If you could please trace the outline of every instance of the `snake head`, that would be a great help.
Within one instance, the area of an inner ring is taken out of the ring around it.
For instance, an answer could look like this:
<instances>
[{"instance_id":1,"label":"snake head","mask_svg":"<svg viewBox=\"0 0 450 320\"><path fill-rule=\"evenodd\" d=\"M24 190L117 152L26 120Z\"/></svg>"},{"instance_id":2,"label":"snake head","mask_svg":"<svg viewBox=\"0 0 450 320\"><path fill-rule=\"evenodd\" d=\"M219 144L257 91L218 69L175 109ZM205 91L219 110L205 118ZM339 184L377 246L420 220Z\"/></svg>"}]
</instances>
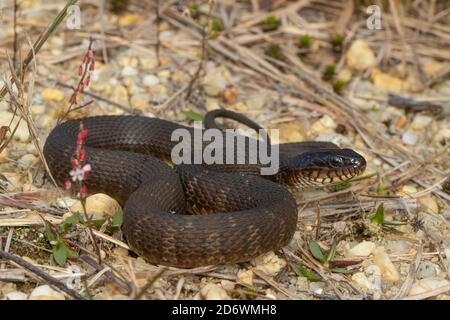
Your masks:
<instances>
[{"instance_id":1,"label":"snake head","mask_svg":"<svg viewBox=\"0 0 450 320\"><path fill-rule=\"evenodd\" d=\"M325 186L331 184L346 181L364 172L366 165L366 160L361 155L350 149L322 149L324 150L310 151L301 154L290 159L283 165L289 174L285 175L282 183L300 188Z\"/></svg>"}]
</instances>

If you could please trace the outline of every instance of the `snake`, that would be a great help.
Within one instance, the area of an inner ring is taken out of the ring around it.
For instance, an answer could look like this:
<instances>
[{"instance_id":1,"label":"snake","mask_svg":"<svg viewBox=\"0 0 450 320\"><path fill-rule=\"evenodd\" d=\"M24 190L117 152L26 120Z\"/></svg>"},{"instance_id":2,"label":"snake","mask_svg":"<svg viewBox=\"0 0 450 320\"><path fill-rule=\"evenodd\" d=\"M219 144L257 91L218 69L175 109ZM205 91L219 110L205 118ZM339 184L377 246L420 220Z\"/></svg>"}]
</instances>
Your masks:
<instances>
[{"instance_id":1,"label":"snake","mask_svg":"<svg viewBox=\"0 0 450 320\"><path fill-rule=\"evenodd\" d=\"M179 128L195 135L195 128L159 118L130 115L101 115L69 120L56 125L48 135L43 150L44 157L55 181L62 187L69 176L71 161L77 148L76 139L81 125L89 131L85 139L86 163L91 164L91 171L84 182L89 194L104 193L117 200L123 208L122 232L131 250L151 264L185 268L245 262L271 251L275 251L287 245L292 239L297 227L298 214L297 205L291 190L321 186L347 180L362 173L366 165L365 158L351 149L343 149L332 143L310 141L279 144L279 169L275 174L261 176L262 163L226 164L173 164L171 151L180 142L172 140L172 133ZM241 120L251 127L259 126L246 117L232 114L235 119ZM206 129L197 129L204 133Z\"/></svg>"}]
</instances>

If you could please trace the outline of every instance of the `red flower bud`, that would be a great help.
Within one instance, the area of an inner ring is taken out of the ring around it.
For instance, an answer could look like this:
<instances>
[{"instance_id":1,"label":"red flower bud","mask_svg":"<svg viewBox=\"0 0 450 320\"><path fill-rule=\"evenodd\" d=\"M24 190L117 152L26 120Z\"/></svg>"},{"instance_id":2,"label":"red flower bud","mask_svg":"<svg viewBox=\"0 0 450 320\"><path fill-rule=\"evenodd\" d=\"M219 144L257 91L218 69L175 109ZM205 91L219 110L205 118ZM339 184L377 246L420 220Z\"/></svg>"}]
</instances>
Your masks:
<instances>
[{"instance_id":1,"label":"red flower bud","mask_svg":"<svg viewBox=\"0 0 450 320\"><path fill-rule=\"evenodd\" d=\"M72 159L71 161L71 165L73 169L77 168L79 165L79 163L77 159Z\"/></svg>"},{"instance_id":2,"label":"red flower bud","mask_svg":"<svg viewBox=\"0 0 450 320\"><path fill-rule=\"evenodd\" d=\"M66 179L64 186L66 190L72 189L71 188L72 184L70 180L71 179L67 180Z\"/></svg>"},{"instance_id":3,"label":"red flower bud","mask_svg":"<svg viewBox=\"0 0 450 320\"><path fill-rule=\"evenodd\" d=\"M89 60L92 60L94 57L94 52L90 47L87 52L87 56Z\"/></svg>"},{"instance_id":4,"label":"red flower bud","mask_svg":"<svg viewBox=\"0 0 450 320\"><path fill-rule=\"evenodd\" d=\"M79 75L80 77L83 73L83 65L80 65L79 68Z\"/></svg>"},{"instance_id":5,"label":"red flower bud","mask_svg":"<svg viewBox=\"0 0 450 320\"><path fill-rule=\"evenodd\" d=\"M84 161L86 158L86 150L83 148L82 147L79 151L79 159L80 161Z\"/></svg>"},{"instance_id":6,"label":"red flower bud","mask_svg":"<svg viewBox=\"0 0 450 320\"><path fill-rule=\"evenodd\" d=\"M73 94L72 94L69 100L70 105L71 104L75 104L77 103L77 99L76 99L77 97L75 93Z\"/></svg>"},{"instance_id":7,"label":"red flower bud","mask_svg":"<svg viewBox=\"0 0 450 320\"><path fill-rule=\"evenodd\" d=\"M79 192L79 197L81 198L85 198L87 194L87 189L86 185L82 185Z\"/></svg>"},{"instance_id":8,"label":"red flower bud","mask_svg":"<svg viewBox=\"0 0 450 320\"><path fill-rule=\"evenodd\" d=\"M90 76L87 76L84 82L84 86L86 87L89 86L90 80Z\"/></svg>"},{"instance_id":9,"label":"red flower bud","mask_svg":"<svg viewBox=\"0 0 450 320\"><path fill-rule=\"evenodd\" d=\"M95 70L95 61L94 60L90 63L89 67L89 71L91 71Z\"/></svg>"}]
</instances>

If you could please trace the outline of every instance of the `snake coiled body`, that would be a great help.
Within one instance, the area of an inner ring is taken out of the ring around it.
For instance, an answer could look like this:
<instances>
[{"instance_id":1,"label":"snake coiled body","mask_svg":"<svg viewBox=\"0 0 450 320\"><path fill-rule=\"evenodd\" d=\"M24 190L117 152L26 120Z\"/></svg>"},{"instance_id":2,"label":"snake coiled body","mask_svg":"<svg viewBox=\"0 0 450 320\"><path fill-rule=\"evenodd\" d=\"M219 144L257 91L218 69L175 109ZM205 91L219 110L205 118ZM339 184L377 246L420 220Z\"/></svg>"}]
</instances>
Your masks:
<instances>
[{"instance_id":1,"label":"snake coiled body","mask_svg":"<svg viewBox=\"0 0 450 320\"><path fill-rule=\"evenodd\" d=\"M174 129L194 129L161 119L131 116L99 116L76 120L70 120L55 127L47 138L44 148L44 155L52 174L61 186L68 179L71 168L70 161L76 149L76 137L82 120L84 128L88 129L85 145L87 155L86 162L93 167L85 183L90 193L103 192L118 200L124 207L124 218L122 230L131 249L151 263L182 267L190 267L247 261L265 252L278 249L288 243L296 230L297 206L290 192L276 182L276 177L265 179L255 175L255 166L240 165L227 172L198 165L178 165L173 168L164 162L170 160L171 150L178 143L170 140ZM297 145L297 152L302 149L308 151L321 147L330 152L334 149L338 150L337 146L327 143L306 143ZM285 148L280 145L281 162L286 167L295 145L287 144ZM289 175L289 168L281 167L280 175ZM241 174L247 170L254 175ZM310 180L316 175L310 172Z\"/></svg>"}]
</instances>

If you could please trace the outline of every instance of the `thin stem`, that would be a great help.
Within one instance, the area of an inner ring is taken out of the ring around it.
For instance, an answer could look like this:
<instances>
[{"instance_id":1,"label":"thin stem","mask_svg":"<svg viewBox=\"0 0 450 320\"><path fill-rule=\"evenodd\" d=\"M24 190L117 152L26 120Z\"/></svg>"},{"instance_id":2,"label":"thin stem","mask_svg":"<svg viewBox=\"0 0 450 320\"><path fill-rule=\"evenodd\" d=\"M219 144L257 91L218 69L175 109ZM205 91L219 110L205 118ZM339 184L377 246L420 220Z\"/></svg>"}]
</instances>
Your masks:
<instances>
[{"instance_id":1,"label":"thin stem","mask_svg":"<svg viewBox=\"0 0 450 320\"><path fill-rule=\"evenodd\" d=\"M28 270L46 281L51 285L55 286L75 299L80 300L85 300L87 299L79 294L79 293L72 289L68 288L65 284L44 272L28 262L19 257L4 251L0 249L0 257L4 259L12 261L22 267Z\"/></svg>"}]
</instances>

